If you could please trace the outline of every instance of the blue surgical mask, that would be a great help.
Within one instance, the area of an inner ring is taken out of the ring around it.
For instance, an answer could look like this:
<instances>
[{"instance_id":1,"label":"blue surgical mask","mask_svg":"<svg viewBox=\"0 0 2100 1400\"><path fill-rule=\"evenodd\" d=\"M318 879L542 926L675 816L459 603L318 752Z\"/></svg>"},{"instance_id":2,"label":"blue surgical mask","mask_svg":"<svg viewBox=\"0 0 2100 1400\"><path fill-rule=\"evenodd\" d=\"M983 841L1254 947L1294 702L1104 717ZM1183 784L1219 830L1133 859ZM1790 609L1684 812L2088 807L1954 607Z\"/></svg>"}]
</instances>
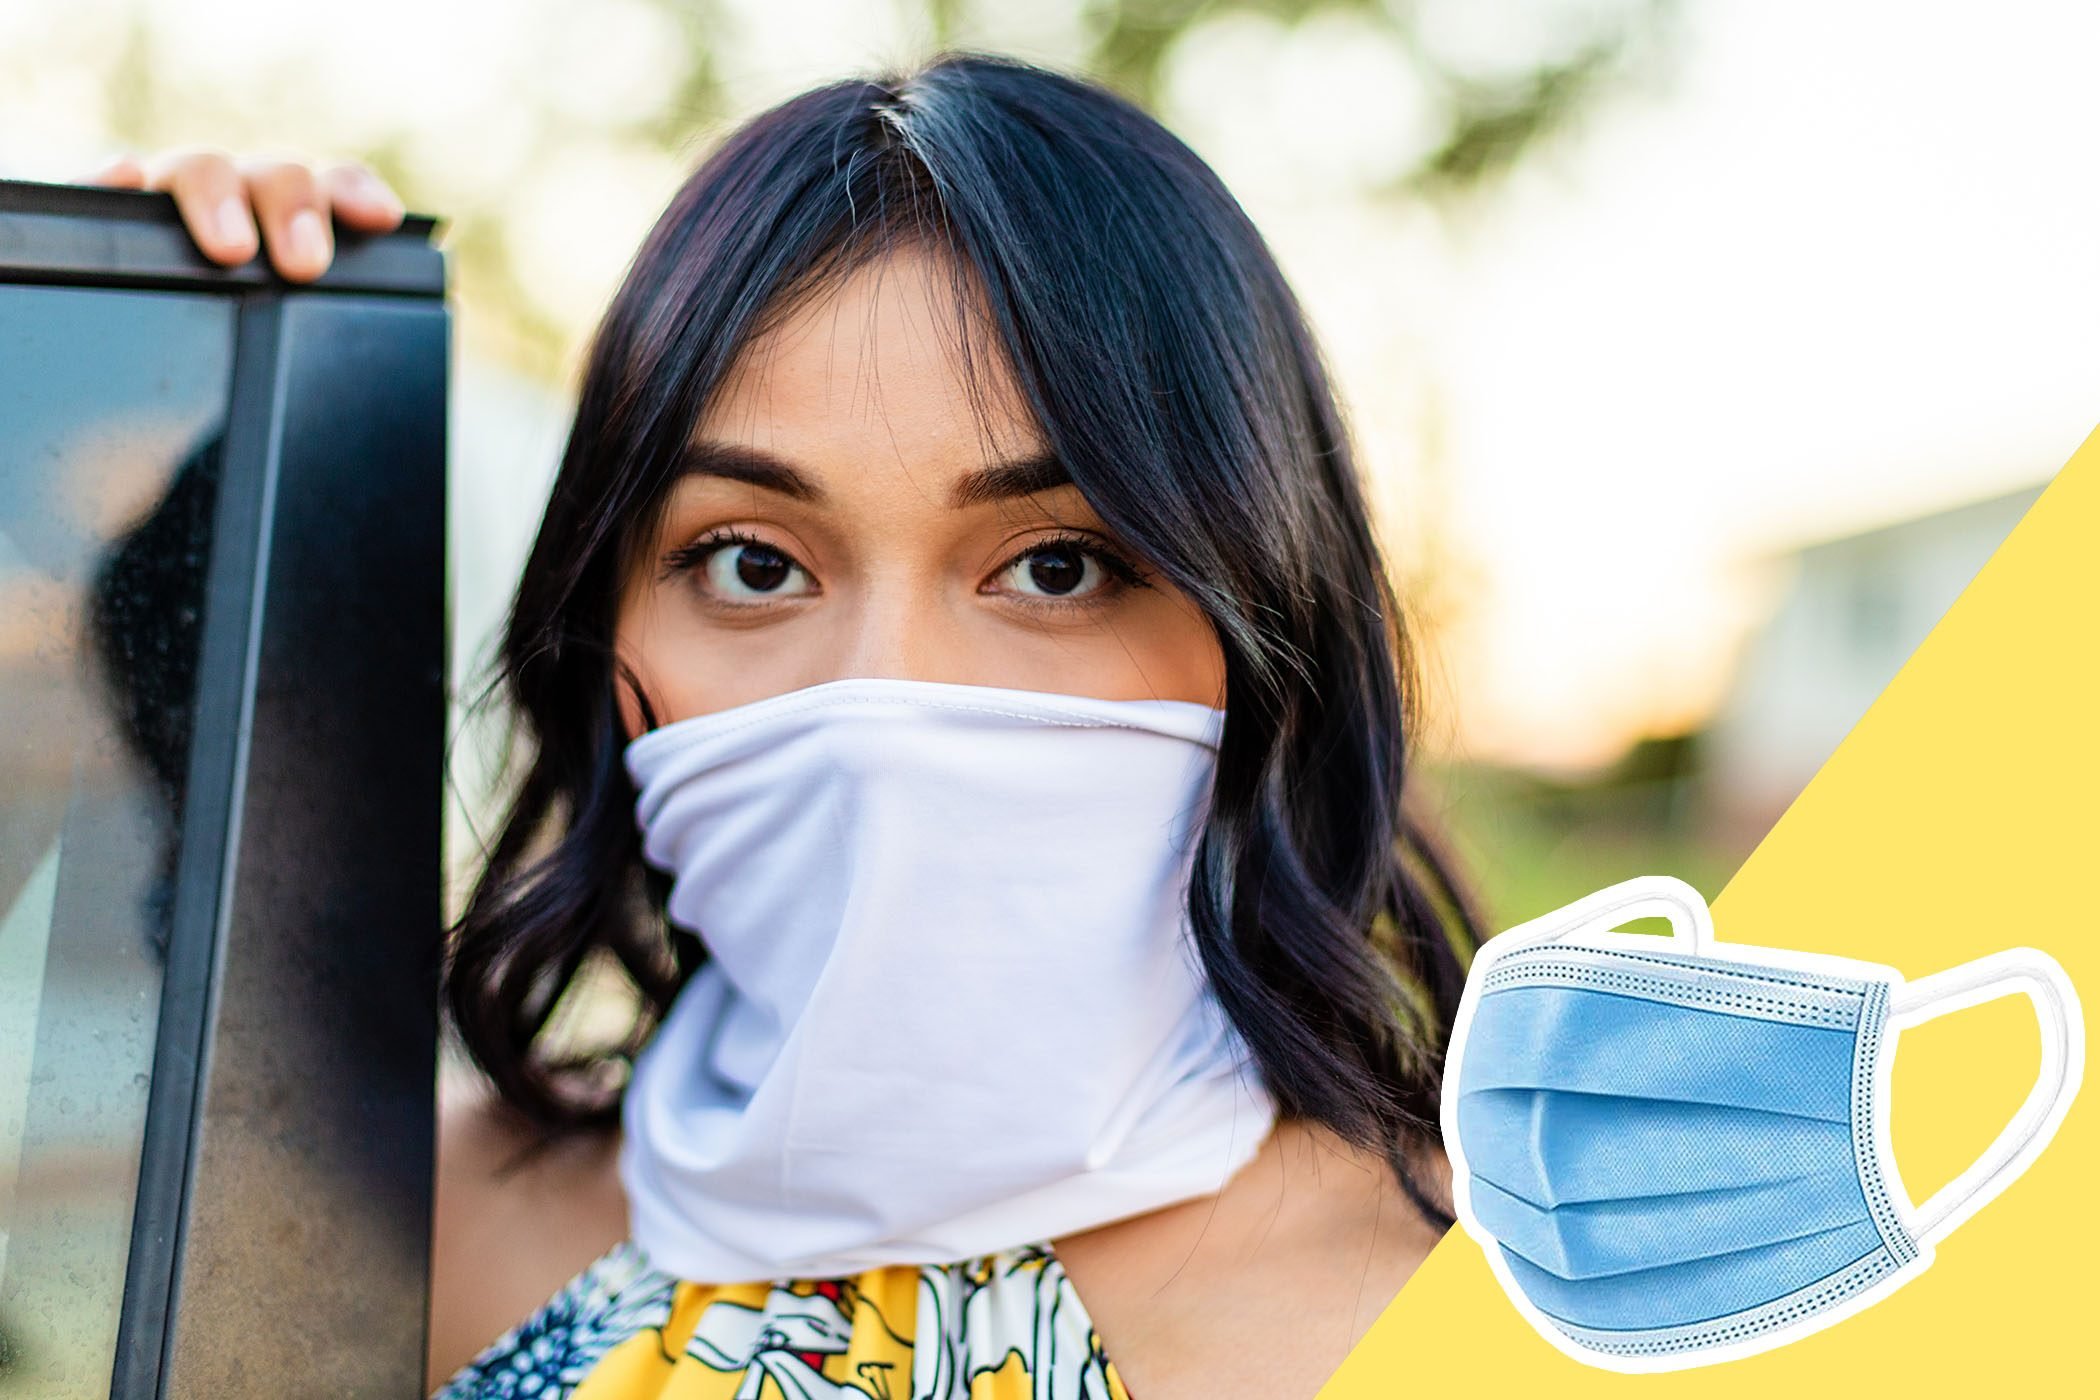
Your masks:
<instances>
[{"instance_id":1,"label":"blue surgical mask","mask_svg":"<svg viewBox=\"0 0 2100 1400\"><path fill-rule=\"evenodd\" d=\"M2077 999L2060 965L2035 949L2015 948L1911 983L1881 964L1714 941L1709 909L1693 888L1669 877L1641 877L1490 939L1471 968L1448 1057L1441 1123L1453 1167L1456 1213L1521 1311L1548 1340L1574 1358L1620 1372L1669 1370L1750 1355L1822 1328L1884 1297L1929 1264L1933 1246L2031 1164L2060 1123L2081 1078L2084 1034ZM1949 1011L2017 992L2032 998L2042 1029L2041 1074L2020 1110L1982 1157L1919 1207L1905 1196L1889 1143L1889 1077L1897 1031ZM1673 939L1611 932L1619 923L1654 914L1671 919Z\"/></svg>"}]
</instances>

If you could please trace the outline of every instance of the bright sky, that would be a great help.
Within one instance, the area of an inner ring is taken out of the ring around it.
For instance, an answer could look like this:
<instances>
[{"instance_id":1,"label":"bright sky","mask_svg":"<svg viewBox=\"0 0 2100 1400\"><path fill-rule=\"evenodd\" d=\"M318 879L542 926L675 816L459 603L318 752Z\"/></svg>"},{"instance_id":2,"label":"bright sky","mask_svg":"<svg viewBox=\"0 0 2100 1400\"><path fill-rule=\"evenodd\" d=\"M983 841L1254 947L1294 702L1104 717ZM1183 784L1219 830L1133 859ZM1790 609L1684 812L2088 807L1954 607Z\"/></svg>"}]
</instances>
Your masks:
<instances>
[{"instance_id":1,"label":"bright sky","mask_svg":"<svg viewBox=\"0 0 2100 1400\"><path fill-rule=\"evenodd\" d=\"M2100 418L2100 184L2091 179L2100 7L1994 4L1987 25L1968 7L1735 1L1692 6L1674 90L1616 102L1582 138L1538 163L1462 228L1399 219L1385 229L1272 197L1249 159L1241 186L1336 349L1358 417L1380 424L1367 445L1403 510L1424 469L1403 419L1422 410L1420 381L1442 400L1435 491L1447 507L1437 548L1463 561L1455 614L1442 644L1455 737L1468 752L1556 764L1602 759L1633 734L1691 722L1716 699L1735 649L1780 580L1745 564L1778 545L1882 522L2048 477Z\"/></svg>"},{"instance_id":2,"label":"bright sky","mask_svg":"<svg viewBox=\"0 0 2100 1400\"><path fill-rule=\"evenodd\" d=\"M1350 178L1400 167L1432 137L1405 58L1345 16L1286 31L1265 19L1238 17L1196 30L1172 59L1163 115L1218 167L1272 240L1331 353L1402 566L1436 569L1438 740L1477 756L1553 765L1602 761L1636 735L1694 723L1725 688L1734 652L1784 579L1753 561L1775 549L2046 478L2100 418L2100 184L2091 180L2100 7L2006 0L1989 8L1863 0L1688 0L1675 76L1667 91L1623 95L1486 202L1453 222L1347 195ZM673 102L669 20L642 0L366 0L354 14L254 0L79 0L65 11L0 5L0 167L62 179L101 151L113 16L148 14L166 73L223 96L276 141L353 151L391 140L447 216L500 207L535 309L582 337L686 163L607 136L617 121ZM916 52L893 7L856 0L730 0L717 48L742 111L842 73ZM1506 33L1606 0L1428 0L1428 40L1492 68ZM1077 5L983 0L994 45L1055 61L1072 45ZM168 140L254 141L205 107Z\"/></svg>"},{"instance_id":3,"label":"bright sky","mask_svg":"<svg viewBox=\"0 0 2100 1400\"><path fill-rule=\"evenodd\" d=\"M1579 737L1555 733L1560 705L1637 722L1645 698L1702 709L1743 600L1727 565L1776 541L1835 533L2042 479L2055 471L2100 418L2100 185L2091 178L2096 109L2090 57L2100 50L2100 8L2008 3L1926 24L1935 7L1734 3L1709 7L1675 101L1626 114L1588 146L1563 185L1528 177L1492 233L1469 246L1435 350L1451 399L1457 526L1482 554L1495 594L1478 643L1478 693L1493 699L1480 741L1543 753Z\"/></svg>"}]
</instances>

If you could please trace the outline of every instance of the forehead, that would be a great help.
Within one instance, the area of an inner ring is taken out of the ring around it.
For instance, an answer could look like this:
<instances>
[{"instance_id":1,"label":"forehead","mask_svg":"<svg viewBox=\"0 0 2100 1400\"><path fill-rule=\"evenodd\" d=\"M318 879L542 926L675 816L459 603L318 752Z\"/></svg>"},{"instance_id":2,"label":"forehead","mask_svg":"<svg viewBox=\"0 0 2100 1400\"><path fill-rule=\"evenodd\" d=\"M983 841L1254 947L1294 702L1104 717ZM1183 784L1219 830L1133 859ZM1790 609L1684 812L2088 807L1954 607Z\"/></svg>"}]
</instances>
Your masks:
<instances>
[{"instance_id":1,"label":"forehead","mask_svg":"<svg viewBox=\"0 0 2100 1400\"><path fill-rule=\"evenodd\" d=\"M962 471L990 459L1038 447L1043 441L974 285L937 254L912 244L869 260L835 283L816 290L743 348L695 429L694 438L755 445L817 466L848 459L865 462L871 448L905 461Z\"/></svg>"}]
</instances>

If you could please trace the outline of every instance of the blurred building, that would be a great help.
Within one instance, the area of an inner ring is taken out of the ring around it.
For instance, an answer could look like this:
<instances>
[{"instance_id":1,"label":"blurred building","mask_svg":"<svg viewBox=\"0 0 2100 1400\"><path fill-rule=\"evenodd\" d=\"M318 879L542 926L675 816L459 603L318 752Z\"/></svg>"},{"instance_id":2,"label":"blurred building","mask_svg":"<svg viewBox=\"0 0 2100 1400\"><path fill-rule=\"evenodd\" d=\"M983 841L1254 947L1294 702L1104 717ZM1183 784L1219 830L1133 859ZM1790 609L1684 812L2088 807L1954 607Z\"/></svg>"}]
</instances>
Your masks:
<instances>
[{"instance_id":1,"label":"blurred building","mask_svg":"<svg viewBox=\"0 0 2100 1400\"><path fill-rule=\"evenodd\" d=\"M1969 503L1800 547L1783 560L1793 575L1770 620L1746 645L1737 676L1703 738L1703 805L1721 832L1754 840L1770 827L1879 696L2042 492L2044 482Z\"/></svg>"}]
</instances>

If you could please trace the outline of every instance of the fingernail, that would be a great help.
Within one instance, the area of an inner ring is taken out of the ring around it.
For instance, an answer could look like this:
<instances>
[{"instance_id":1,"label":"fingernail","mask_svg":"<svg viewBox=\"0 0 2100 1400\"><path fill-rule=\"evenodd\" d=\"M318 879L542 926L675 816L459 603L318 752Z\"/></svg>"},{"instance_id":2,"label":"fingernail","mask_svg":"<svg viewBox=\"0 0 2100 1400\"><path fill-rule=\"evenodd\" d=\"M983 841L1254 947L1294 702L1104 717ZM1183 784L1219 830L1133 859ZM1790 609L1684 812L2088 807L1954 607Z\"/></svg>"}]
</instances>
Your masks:
<instances>
[{"instance_id":1,"label":"fingernail","mask_svg":"<svg viewBox=\"0 0 2100 1400\"><path fill-rule=\"evenodd\" d=\"M291 251L299 260L309 263L318 263L326 260L329 255L327 236L317 213L310 209L302 209L292 216L289 225Z\"/></svg>"},{"instance_id":2,"label":"fingernail","mask_svg":"<svg viewBox=\"0 0 2100 1400\"><path fill-rule=\"evenodd\" d=\"M247 241L253 230L246 202L238 197L228 197L220 206L217 215L217 223L222 236L229 242L240 243Z\"/></svg>"}]
</instances>

